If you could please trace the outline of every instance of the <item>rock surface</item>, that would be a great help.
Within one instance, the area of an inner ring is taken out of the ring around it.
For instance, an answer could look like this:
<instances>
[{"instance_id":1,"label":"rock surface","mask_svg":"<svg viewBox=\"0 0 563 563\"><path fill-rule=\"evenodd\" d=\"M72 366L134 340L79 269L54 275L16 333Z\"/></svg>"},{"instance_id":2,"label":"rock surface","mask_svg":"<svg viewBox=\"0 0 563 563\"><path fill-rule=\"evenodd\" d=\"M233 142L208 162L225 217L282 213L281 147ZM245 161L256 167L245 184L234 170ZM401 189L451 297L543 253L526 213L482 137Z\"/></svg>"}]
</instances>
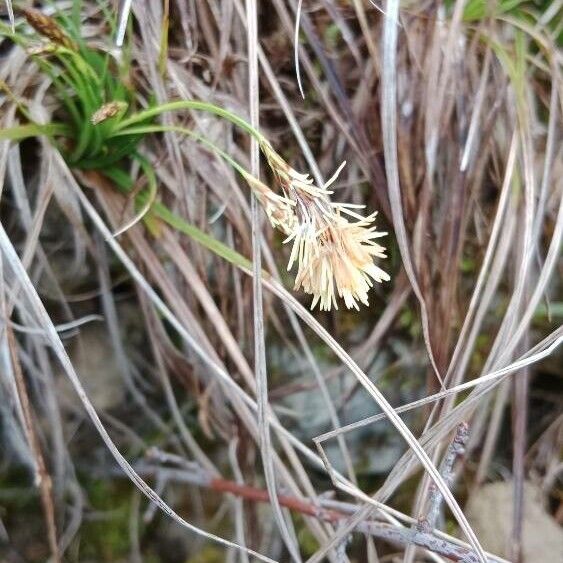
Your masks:
<instances>
[{"instance_id":1,"label":"rock surface","mask_svg":"<svg viewBox=\"0 0 563 563\"><path fill-rule=\"evenodd\" d=\"M68 347L68 353L89 398L97 409L106 410L114 408L121 404L125 396L125 391L122 378L105 324L100 323L92 324L81 327L79 336L72 340ZM61 369L58 381L58 393L60 398L69 404L78 405L78 400L70 382Z\"/></svg>"},{"instance_id":2,"label":"rock surface","mask_svg":"<svg viewBox=\"0 0 563 563\"><path fill-rule=\"evenodd\" d=\"M485 549L499 556L508 558L511 556L510 541L513 505L513 491L511 482L497 482L485 485L473 494L466 507L465 513L476 534ZM563 530L544 508L539 488L530 483L526 483L524 489L524 516L522 546L523 555L522 559L523 563L557 563L563 561Z\"/></svg>"}]
</instances>

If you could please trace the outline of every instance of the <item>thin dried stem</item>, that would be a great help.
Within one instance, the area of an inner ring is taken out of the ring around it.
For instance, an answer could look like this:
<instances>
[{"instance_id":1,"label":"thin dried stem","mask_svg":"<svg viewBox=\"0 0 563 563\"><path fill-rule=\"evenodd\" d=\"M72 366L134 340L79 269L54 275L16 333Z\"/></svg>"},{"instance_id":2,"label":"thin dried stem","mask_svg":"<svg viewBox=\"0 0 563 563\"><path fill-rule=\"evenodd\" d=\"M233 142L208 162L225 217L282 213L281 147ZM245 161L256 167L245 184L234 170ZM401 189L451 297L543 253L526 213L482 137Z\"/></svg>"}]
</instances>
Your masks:
<instances>
[{"instance_id":1,"label":"thin dried stem","mask_svg":"<svg viewBox=\"0 0 563 563\"><path fill-rule=\"evenodd\" d=\"M61 555L58 544L55 511L53 499L52 481L46 466L36 429L36 423L33 416L31 404L18 355L18 345L10 324L5 324L4 332L7 336L15 382L24 422L24 432L35 463L35 485L39 488L42 507L46 524L48 541L53 561L57 563L61 562Z\"/></svg>"}]
</instances>

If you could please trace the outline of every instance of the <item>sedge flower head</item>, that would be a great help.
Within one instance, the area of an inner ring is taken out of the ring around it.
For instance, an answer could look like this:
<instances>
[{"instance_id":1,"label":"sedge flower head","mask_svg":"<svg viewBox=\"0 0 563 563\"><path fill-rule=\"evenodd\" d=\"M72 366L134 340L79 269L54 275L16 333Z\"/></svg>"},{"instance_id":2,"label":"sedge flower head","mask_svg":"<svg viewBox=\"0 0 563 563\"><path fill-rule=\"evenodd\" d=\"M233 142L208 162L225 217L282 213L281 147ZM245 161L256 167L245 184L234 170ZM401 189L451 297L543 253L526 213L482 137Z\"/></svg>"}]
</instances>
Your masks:
<instances>
[{"instance_id":1,"label":"sedge flower head","mask_svg":"<svg viewBox=\"0 0 563 563\"><path fill-rule=\"evenodd\" d=\"M364 206L332 202L330 198L333 192L329 188L336 180L345 163L341 165L333 176L321 187L315 185L313 179L292 169L273 149L269 143L263 142L262 149L284 194L284 200L291 202L289 209L293 214L290 220L285 221L281 230L288 235L284 242L293 244L287 270L297 265L295 289L300 289L313 296L312 308L319 304L321 310L330 310L332 306L338 308L337 296L343 299L347 308L359 309L359 303L369 306L368 293L374 282L389 281L390 276L375 264L375 259L385 258L385 248L375 241L388 233L377 231L374 223L377 213L364 217L354 210Z\"/></svg>"},{"instance_id":2,"label":"sedge flower head","mask_svg":"<svg viewBox=\"0 0 563 563\"><path fill-rule=\"evenodd\" d=\"M73 51L77 51L78 47L75 43L58 24L55 19L42 13L41 11L31 8L24 8L23 11L24 16L31 27L33 27L39 34L48 39L55 44L66 48Z\"/></svg>"}]
</instances>

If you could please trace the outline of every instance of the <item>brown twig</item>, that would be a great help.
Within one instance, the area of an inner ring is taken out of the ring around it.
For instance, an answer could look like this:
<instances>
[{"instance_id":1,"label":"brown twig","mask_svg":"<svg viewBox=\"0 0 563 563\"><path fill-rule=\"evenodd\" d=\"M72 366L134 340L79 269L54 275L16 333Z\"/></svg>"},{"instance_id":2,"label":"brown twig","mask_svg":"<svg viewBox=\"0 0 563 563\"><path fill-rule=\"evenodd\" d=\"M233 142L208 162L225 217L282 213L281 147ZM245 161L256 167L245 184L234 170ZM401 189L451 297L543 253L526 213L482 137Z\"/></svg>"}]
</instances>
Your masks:
<instances>
[{"instance_id":1,"label":"brown twig","mask_svg":"<svg viewBox=\"0 0 563 563\"><path fill-rule=\"evenodd\" d=\"M456 460L464 454L466 444L469 438L469 426L466 422L462 422L457 426L456 433L445 454L439 469L444 480L450 488L453 483L454 477L454 467ZM427 531L434 528L438 517L443 499L442 495L435 485L431 484L431 488L428 512L426 516L421 518L418 525L418 529Z\"/></svg>"},{"instance_id":2,"label":"brown twig","mask_svg":"<svg viewBox=\"0 0 563 563\"><path fill-rule=\"evenodd\" d=\"M48 540L53 562L59 563L61 559L57 538L55 514L52 491L52 481L46 467L34 425L32 410L26 386L17 351L17 343L11 325L6 322L5 326L9 347L16 387L23 417L25 435L35 462L35 484L39 487L41 500L47 528Z\"/></svg>"},{"instance_id":3,"label":"brown twig","mask_svg":"<svg viewBox=\"0 0 563 563\"><path fill-rule=\"evenodd\" d=\"M186 482L218 492L231 494L250 502L270 503L267 490L221 478L213 477L196 464L183 462L179 468L163 467L152 462L167 463L176 461L170 455L152 447L147 453L149 464L140 464L135 468L141 475L154 475L161 479L173 481ZM429 525L424 527L416 526L409 528L372 520L362 522L356 527L356 531L381 539L392 544L404 547L411 545L426 549L455 561L470 563L477 562L478 558L471 549L450 539L444 534L438 533ZM335 501L326 502L321 499L317 501L281 494L277 496L281 507L333 524L345 521L357 509L356 505ZM468 435L466 424L461 424L454 440L450 446L442 464L445 475L449 475L450 483L454 462L463 451ZM497 563L503 560L487 553L487 563ZM442 499L439 494L432 496L433 502L439 505Z\"/></svg>"}]
</instances>

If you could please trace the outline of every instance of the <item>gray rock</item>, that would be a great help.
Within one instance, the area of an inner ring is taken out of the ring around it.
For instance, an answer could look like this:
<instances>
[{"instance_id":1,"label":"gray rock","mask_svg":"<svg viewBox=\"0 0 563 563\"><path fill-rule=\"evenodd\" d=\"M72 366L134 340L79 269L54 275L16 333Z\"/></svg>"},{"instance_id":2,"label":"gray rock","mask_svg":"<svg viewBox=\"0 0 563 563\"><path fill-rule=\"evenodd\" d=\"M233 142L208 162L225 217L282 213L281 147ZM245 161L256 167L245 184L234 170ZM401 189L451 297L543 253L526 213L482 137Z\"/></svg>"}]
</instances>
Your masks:
<instances>
[{"instance_id":1,"label":"gray rock","mask_svg":"<svg viewBox=\"0 0 563 563\"><path fill-rule=\"evenodd\" d=\"M107 410L117 407L125 399L125 389L105 324L101 323L91 323L80 328L80 335L74 338L67 349L71 360L90 400L97 409ZM77 405L78 400L66 375L62 374L57 381L59 387L58 394L68 404Z\"/></svg>"},{"instance_id":2,"label":"gray rock","mask_svg":"<svg viewBox=\"0 0 563 563\"><path fill-rule=\"evenodd\" d=\"M466 507L465 514L485 549L497 555L504 557L511 557L509 544L512 524L513 500L512 482L497 482L483 486L472 495ZM525 483L524 492L524 514L522 547L523 563L558 563L563 561L563 530L544 508L539 488L530 483Z\"/></svg>"}]
</instances>

